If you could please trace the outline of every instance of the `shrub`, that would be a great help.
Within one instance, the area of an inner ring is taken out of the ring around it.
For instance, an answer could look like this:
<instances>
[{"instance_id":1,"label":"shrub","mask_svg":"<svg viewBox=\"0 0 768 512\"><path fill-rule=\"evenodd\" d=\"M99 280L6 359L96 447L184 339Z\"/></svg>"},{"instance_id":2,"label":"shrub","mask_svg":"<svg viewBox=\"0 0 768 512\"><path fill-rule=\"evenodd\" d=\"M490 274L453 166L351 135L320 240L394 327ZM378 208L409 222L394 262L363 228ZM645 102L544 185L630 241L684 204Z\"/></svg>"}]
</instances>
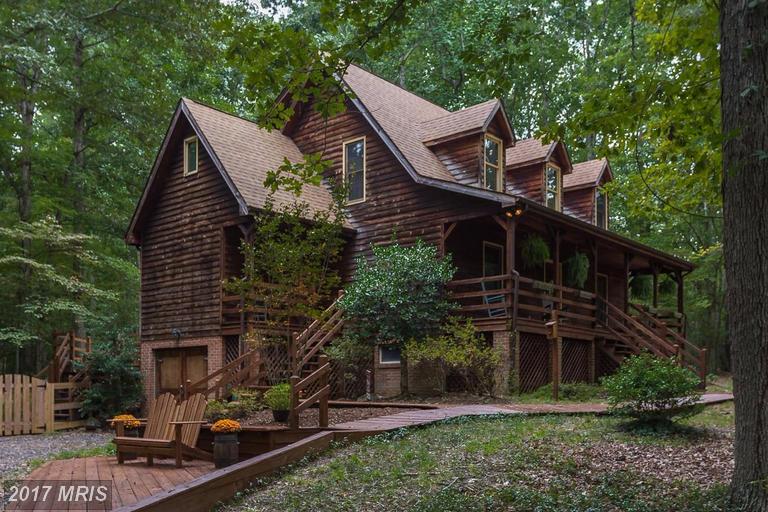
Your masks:
<instances>
[{"instance_id":1,"label":"shrub","mask_svg":"<svg viewBox=\"0 0 768 512\"><path fill-rule=\"evenodd\" d=\"M400 345L411 339L421 339L437 331L447 315L456 306L448 300L444 287L452 278L455 271L449 257L440 258L436 248L419 240L413 246L405 247L395 242L390 245L373 247L373 260L359 259L354 281L348 286L339 302L347 317L353 321L349 329L354 337L374 345L381 344Z\"/></svg>"},{"instance_id":2,"label":"shrub","mask_svg":"<svg viewBox=\"0 0 768 512\"><path fill-rule=\"evenodd\" d=\"M215 423L215 422L229 417L228 403L223 400L211 400L207 402L205 414L205 418L208 422Z\"/></svg>"},{"instance_id":3,"label":"shrub","mask_svg":"<svg viewBox=\"0 0 768 512\"><path fill-rule=\"evenodd\" d=\"M608 401L612 410L617 413L631 416L644 423L660 421L669 421L695 412L694 406L700 397L698 377L690 370L680 366L671 358L658 358L648 353L645 353L627 358L615 374L602 380L608 396Z\"/></svg>"},{"instance_id":4,"label":"shrub","mask_svg":"<svg viewBox=\"0 0 768 512\"><path fill-rule=\"evenodd\" d=\"M372 347L379 344L402 347L409 339L422 339L439 331L441 324L455 306L448 298L445 285L453 278L455 270L449 257L440 257L436 247L418 240L413 246L404 247L395 242L386 246L376 246L372 248L373 258L370 262L364 258L358 259L354 281L348 285L339 303L348 319L344 335ZM407 392L407 364L404 351L401 363L401 388Z\"/></svg>"},{"instance_id":5,"label":"shrub","mask_svg":"<svg viewBox=\"0 0 768 512\"><path fill-rule=\"evenodd\" d=\"M277 411L284 411L290 409L291 401L291 389L290 385L286 383L282 383L271 387L264 395L264 401L270 409Z\"/></svg>"},{"instance_id":6,"label":"shrub","mask_svg":"<svg viewBox=\"0 0 768 512\"><path fill-rule=\"evenodd\" d=\"M81 395L83 404L81 408L81 414L85 417L97 418L101 422L125 411L138 413L141 407L143 399L142 374L135 363L137 359L135 347L131 345L122 347L109 344L97 346L95 350L87 355L83 364L86 378L90 380L90 386L84 389Z\"/></svg>"},{"instance_id":7,"label":"shrub","mask_svg":"<svg viewBox=\"0 0 768 512\"><path fill-rule=\"evenodd\" d=\"M462 377L467 391L476 394L492 394L494 386L494 373L500 362L499 352L487 345L483 338L479 336L471 320L464 320L454 317L449 317L440 335L426 337L423 341L414 340L407 342L405 349L408 359L416 363L425 362L434 364L436 378L441 381L437 383L439 390L443 388L447 372L451 370Z\"/></svg>"}]
</instances>

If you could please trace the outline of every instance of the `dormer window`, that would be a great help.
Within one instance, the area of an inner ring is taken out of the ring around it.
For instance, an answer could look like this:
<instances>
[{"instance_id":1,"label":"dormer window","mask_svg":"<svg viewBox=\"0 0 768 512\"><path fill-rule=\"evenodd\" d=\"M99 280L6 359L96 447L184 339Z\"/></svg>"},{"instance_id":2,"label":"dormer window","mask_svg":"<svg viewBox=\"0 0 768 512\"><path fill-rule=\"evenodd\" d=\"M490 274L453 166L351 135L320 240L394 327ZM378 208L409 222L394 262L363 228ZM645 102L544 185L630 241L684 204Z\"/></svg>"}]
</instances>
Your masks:
<instances>
[{"instance_id":1,"label":"dormer window","mask_svg":"<svg viewBox=\"0 0 768 512\"><path fill-rule=\"evenodd\" d=\"M545 167L544 180L544 193L545 205L550 208L561 211L561 196L562 174L560 169L553 165L549 164Z\"/></svg>"},{"instance_id":2,"label":"dormer window","mask_svg":"<svg viewBox=\"0 0 768 512\"><path fill-rule=\"evenodd\" d=\"M502 189L502 181L503 175L502 170L502 141L499 139L490 135L486 135L484 141L484 165L482 179L482 186L488 190L499 191Z\"/></svg>"},{"instance_id":3,"label":"dormer window","mask_svg":"<svg viewBox=\"0 0 768 512\"><path fill-rule=\"evenodd\" d=\"M184 140L184 176L188 176L197 173L199 160L198 153L198 138L194 136Z\"/></svg>"},{"instance_id":4,"label":"dormer window","mask_svg":"<svg viewBox=\"0 0 768 512\"><path fill-rule=\"evenodd\" d=\"M344 179L347 189L347 204L353 203L364 202L366 195L366 163L365 152L366 150L365 137L345 142L343 143L343 167Z\"/></svg>"},{"instance_id":5,"label":"dormer window","mask_svg":"<svg viewBox=\"0 0 768 512\"><path fill-rule=\"evenodd\" d=\"M594 224L601 228L606 229L608 228L608 200L606 192L599 187L595 192Z\"/></svg>"}]
</instances>

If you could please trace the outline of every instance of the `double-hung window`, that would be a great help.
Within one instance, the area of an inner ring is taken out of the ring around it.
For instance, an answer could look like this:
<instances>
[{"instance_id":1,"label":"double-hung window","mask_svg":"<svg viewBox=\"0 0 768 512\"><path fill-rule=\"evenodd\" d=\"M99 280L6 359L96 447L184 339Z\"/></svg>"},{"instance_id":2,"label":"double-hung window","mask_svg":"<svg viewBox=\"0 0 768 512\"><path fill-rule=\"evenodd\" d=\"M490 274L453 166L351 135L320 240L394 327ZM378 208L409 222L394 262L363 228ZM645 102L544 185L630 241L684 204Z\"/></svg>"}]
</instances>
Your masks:
<instances>
[{"instance_id":1,"label":"double-hung window","mask_svg":"<svg viewBox=\"0 0 768 512\"><path fill-rule=\"evenodd\" d=\"M485 189L496 191L501 191L503 180L503 145L501 140L490 135L486 135L484 141L484 163L482 179L482 184Z\"/></svg>"},{"instance_id":2,"label":"double-hung window","mask_svg":"<svg viewBox=\"0 0 768 512\"><path fill-rule=\"evenodd\" d=\"M545 205L550 208L560 211L561 209L561 189L562 177L560 168L550 165L545 166L544 183L544 193Z\"/></svg>"}]
</instances>

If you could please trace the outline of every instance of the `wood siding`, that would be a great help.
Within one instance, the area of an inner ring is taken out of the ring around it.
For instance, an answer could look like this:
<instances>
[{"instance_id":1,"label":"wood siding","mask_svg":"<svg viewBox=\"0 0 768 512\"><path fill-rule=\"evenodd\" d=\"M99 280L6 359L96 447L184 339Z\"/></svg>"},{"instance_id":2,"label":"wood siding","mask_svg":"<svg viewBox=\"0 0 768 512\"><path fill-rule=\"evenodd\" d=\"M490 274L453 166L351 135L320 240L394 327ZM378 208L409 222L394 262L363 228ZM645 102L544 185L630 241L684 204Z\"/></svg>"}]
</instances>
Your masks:
<instances>
[{"instance_id":1,"label":"wood siding","mask_svg":"<svg viewBox=\"0 0 768 512\"><path fill-rule=\"evenodd\" d=\"M586 222L593 223L595 188L589 187L565 192L563 196L563 207L568 209L570 214L577 218Z\"/></svg>"},{"instance_id":2,"label":"wood siding","mask_svg":"<svg viewBox=\"0 0 768 512\"><path fill-rule=\"evenodd\" d=\"M483 140L481 136L477 135L467 137L447 143L431 148L443 164L458 182L467 185L480 186L480 172L483 162Z\"/></svg>"},{"instance_id":3,"label":"wood siding","mask_svg":"<svg viewBox=\"0 0 768 512\"><path fill-rule=\"evenodd\" d=\"M389 243L395 233L400 243L409 244L420 238L428 243L439 244L442 224L463 218L501 212L498 204L422 185L416 184L357 110L350 102L346 112L324 122L321 116L307 107L291 136L303 153L322 152L324 158L334 161L329 173L341 177L341 159L342 143L347 140L366 135L367 163L366 190L366 201L348 206L350 222L357 232L353 241L348 245L344 260L345 277L349 279L354 268L354 259L359 255L369 255L371 244Z\"/></svg>"},{"instance_id":4,"label":"wood siding","mask_svg":"<svg viewBox=\"0 0 768 512\"><path fill-rule=\"evenodd\" d=\"M543 185L543 174L544 164L540 163L536 164L511 168L507 168L506 173L507 192L512 194L521 195L529 199L542 203L543 201L542 189Z\"/></svg>"},{"instance_id":5,"label":"wood siding","mask_svg":"<svg viewBox=\"0 0 768 512\"><path fill-rule=\"evenodd\" d=\"M195 175L183 177L183 155L181 139L194 135L188 125L180 123L178 129L181 133L174 140L159 176L162 180L151 203L153 207L141 232L141 341L170 340L172 328L179 328L184 338L219 335L220 314L221 236L223 225L238 220L238 206L226 184L202 146L199 147L199 170Z\"/></svg>"}]
</instances>

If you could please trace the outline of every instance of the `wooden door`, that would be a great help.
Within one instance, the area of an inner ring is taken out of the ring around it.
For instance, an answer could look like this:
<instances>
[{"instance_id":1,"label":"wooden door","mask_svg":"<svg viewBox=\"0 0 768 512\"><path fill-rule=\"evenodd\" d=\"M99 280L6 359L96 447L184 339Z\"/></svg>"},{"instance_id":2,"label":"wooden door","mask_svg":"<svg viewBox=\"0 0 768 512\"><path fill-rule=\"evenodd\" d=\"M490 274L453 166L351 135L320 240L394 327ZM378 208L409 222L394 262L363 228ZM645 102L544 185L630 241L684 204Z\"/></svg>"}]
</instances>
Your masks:
<instances>
[{"instance_id":1,"label":"wooden door","mask_svg":"<svg viewBox=\"0 0 768 512\"><path fill-rule=\"evenodd\" d=\"M179 394L184 385L198 381L207 375L207 348L203 347L156 350L156 394L168 393Z\"/></svg>"}]
</instances>

